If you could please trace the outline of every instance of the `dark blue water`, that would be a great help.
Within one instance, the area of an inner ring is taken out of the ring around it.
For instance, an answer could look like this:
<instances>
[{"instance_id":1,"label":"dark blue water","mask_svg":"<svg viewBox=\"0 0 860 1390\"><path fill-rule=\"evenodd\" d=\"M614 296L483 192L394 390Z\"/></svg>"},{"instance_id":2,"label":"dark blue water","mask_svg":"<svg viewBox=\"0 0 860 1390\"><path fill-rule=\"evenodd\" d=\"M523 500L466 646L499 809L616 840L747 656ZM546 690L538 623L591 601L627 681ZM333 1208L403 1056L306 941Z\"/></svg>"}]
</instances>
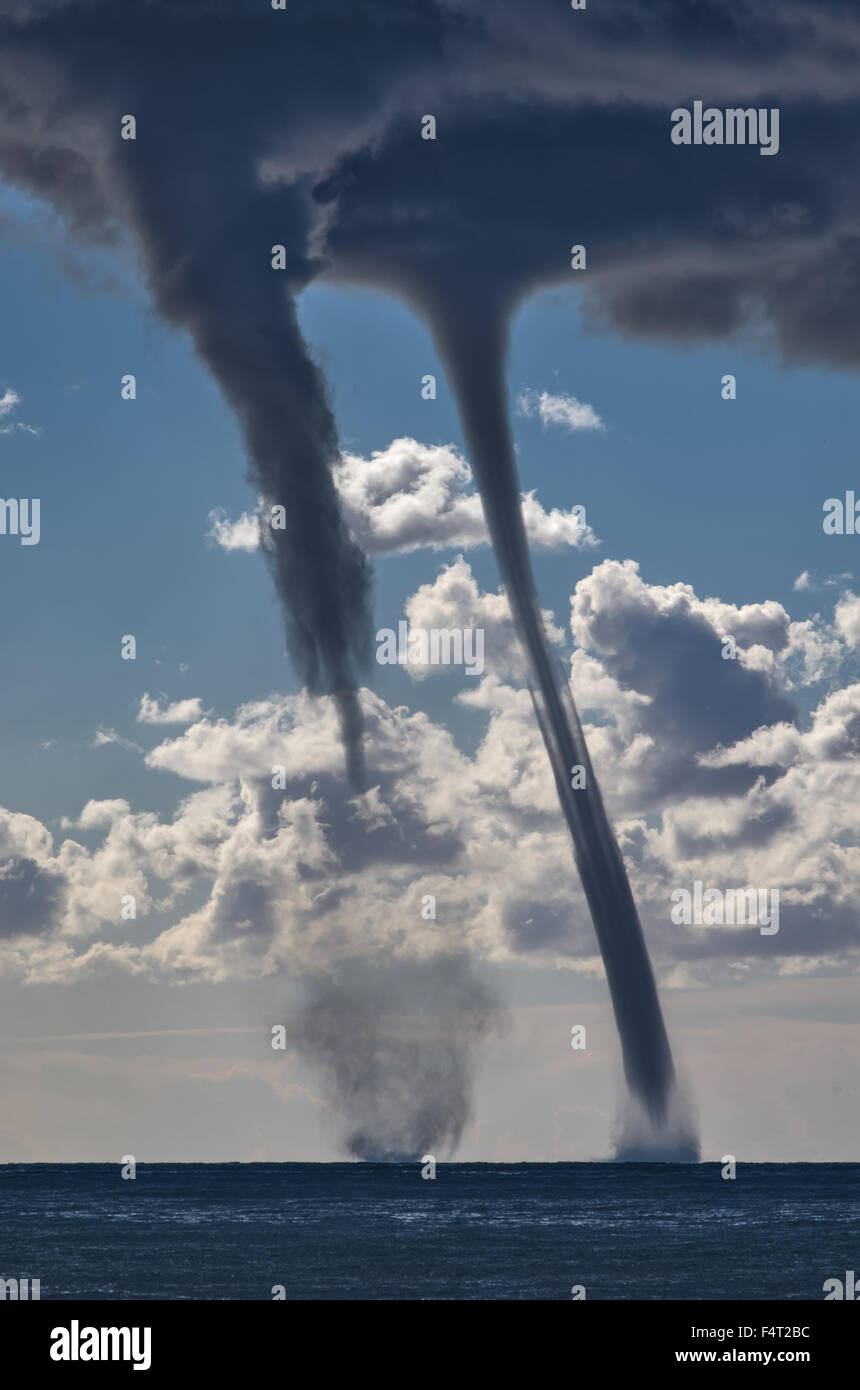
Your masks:
<instances>
[{"instance_id":1,"label":"dark blue water","mask_svg":"<svg viewBox=\"0 0 860 1390\"><path fill-rule=\"evenodd\" d=\"M271 1299L274 1285L284 1285L287 1299L570 1299L572 1286L585 1285L587 1299L823 1299L823 1280L860 1269L860 1164L738 1165L736 1180L722 1180L720 1165L558 1164L439 1164L436 1180L422 1180L419 1164L140 1164L135 1180L122 1180L119 1165L0 1165L0 1277L40 1278L42 1299Z\"/></svg>"}]
</instances>

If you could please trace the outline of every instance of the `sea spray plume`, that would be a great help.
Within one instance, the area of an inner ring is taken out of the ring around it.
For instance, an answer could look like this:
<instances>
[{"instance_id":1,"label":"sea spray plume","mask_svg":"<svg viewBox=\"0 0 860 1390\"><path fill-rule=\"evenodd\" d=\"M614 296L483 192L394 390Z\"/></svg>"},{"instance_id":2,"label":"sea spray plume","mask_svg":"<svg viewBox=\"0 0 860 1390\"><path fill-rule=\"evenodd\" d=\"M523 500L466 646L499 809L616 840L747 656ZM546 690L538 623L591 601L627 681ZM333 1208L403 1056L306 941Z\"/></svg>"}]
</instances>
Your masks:
<instances>
[{"instance_id":1,"label":"sea spray plume","mask_svg":"<svg viewBox=\"0 0 860 1390\"><path fill-rule=\"evenodd\" d=\"M620 1162L668 1162L672 1163L696 1161L700 1158L696 1107L686 1079L682 1076L677 1078L669 1099L668 1113L664 1124L656 1131L650 1116L630 1090L621 1099L616 1116L613 1136L614 1158Z\"/></svg>"},{"instance_id":2,"label":"sea spray plume","mask_svg":"<svg viewBox=\"0 0 860 1390\"><path fill-rule=\"evenodd\" d=\"M453 1152L469 1119L477 1046L490 1032L503 1027L503 1016L489 987L477 977L467 954L455 953L429 960L392 962L343 961L331 976L318 975L308 985L302 1002L287 1029L291 1043L316 1067L330 1096L346 1150L356 1158L379 1161L412 1160L430 1152L439 1157Z\"/></svg>"}]
</instances>

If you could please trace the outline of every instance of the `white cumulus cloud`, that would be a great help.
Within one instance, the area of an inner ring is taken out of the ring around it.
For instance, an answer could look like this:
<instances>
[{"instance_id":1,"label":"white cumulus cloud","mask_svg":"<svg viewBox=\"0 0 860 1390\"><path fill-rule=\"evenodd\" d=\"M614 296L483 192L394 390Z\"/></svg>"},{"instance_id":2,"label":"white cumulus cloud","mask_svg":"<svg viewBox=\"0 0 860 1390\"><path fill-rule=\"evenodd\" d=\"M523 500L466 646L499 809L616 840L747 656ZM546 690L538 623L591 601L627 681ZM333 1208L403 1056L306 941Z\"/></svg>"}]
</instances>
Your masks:
<instances>
[{"instance_id":1,"label":"white cumulus cloud","mask_svg":"<svg viewBox=\"0 0 860 1390\"><path fill-rule=\"evenodd\" d=\"M557 425L570 431L587 430L602 431L605 427L600 417L591 405L580 401L575 397L563 394L552 394L545 391L525 390L516 399L516 409L519 414L529 417L537 415L544 426Z\"/></svg>"},{"instance_id":2,"label":"white cumulus cloud","mask_svg":"<svg viewBox=\"0 0 860 1390\"><path fill-rule=\"evenodd\" d=\"M162 705L159 700L146 693L142 696L136 722L153 725L166 725L197 722L202 716L202 702L198 696Z\"/></svg>"}]
</instances>

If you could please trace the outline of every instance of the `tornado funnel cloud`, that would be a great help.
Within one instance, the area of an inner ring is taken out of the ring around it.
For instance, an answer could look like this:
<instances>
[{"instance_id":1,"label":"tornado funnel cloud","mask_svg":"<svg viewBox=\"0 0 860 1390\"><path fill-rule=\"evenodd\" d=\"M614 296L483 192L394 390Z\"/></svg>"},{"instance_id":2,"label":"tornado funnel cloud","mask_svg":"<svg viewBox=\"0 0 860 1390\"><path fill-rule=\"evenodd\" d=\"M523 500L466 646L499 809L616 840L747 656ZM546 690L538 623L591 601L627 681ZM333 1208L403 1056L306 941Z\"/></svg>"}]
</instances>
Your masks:
<instances>
[{"instance_id":1,"label":"tornado funnel cloud","mask_svg":"<svg viewBox=\"0 0 860 1390\"><path fill-rule=\"evenodd\" d=\"M481 493L485 516L519 636L526 649L533 672L532 696L602 956L621 1043L624 1071L629 1088L658 1132L667 1126L675 1084L673 1059L642 928L618 844L606 813L570 688L557 661L550 653L542 621L525 532L509 417L504 369L507 345L507 315L495 309L488 312L470 301L455 310L435 304L427 310L432 331L456 397L469 456ZM573 789L570 771L578 765L585 769L585 786Z\"/></svg>"},{"instance_id":2,"label":"tornado funnel cloud","mask_svg":"<svg viewBox=\"0 0 860 1390\"><path fill-rule=\"evenodd\" d=\"M245 440L250 478L263 501L260 519L262 547L282 609L288 648L304 685L314 693L335 696L349 779L356 790L363 790L363 729L358 693L358 673L368 662L370 649L370 564L345 526L332 471L339 456L338 435L323 376L301 334L294 295L313 274L305 249L308 216L301 196L292 190L272 192L257 187L244 161L235 167L207 147L195 153L201 165L192 193L159 156L160 144L148 156L142 151L131 169L119 165L114 181L121 190L125 216L137 239L151 293L164 318L189 332L195 347L234 412ZM278 225L291 227L285 275L272 270L269 248ZM212 205L222 209L218 219L208 215Z\"/></svg>"}]
</instances>

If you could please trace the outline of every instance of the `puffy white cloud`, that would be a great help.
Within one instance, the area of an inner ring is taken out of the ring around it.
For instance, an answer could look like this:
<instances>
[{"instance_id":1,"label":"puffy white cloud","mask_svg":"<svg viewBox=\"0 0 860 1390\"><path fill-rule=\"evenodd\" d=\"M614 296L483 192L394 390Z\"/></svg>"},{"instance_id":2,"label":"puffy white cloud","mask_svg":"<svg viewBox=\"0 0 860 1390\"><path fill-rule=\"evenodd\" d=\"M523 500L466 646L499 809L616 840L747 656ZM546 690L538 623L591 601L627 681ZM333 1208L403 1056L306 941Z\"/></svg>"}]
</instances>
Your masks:
<instances>
[{"instance_id":1,"label":"puffy white cloud","mask_svg":"<svg viewBox=\"0 0 860 1390\"><path fill-rule=\"evenodd\" d=\"M481 593L467 562L461 554L452 564L442 569L432 583L421 586L405 605L409 632L453 631L474 634L463 641L463 649L474 674L481 675L485 669L497 676L515 675L522 678L526 673L525 658L517 638L506 597L501 589L495 593ZM418 647L407 649L408 661L404 667L414 679L453 670L466 674L468 666L433 665L429 639L426 652ZM544 610L543 615L551 641L562 644L565 635L556 625L552 614ZM475 659L479 650L481 661Z\"/></svg>"},{"instance_id":2,"label":"puffy white cloud","mask_svg":"<svg viewBox=\"0 0 860 1390\"><path fill-rule=\"evenodd\" d=\"M822 621L819 615L812 619L791 622L789 629L789 641L781 657L787 690L792 690L807 685L814 685L826 679L835 679L845 658L845 645L835 626Z\"/></svg>"},{"instance_id":3,"label":"puffy white cloud","mask_svg":"<svg viewBox=\"0 0 860 1390\"><path fill-rule=\"evenodd\" d=\"M579 430L604 430L604 423L591 405L578 401L575 397L563 394L554 395L544 391L526 390L519 395L516 402L517 413L527 416L537 415L545 427L549 425L558 425L572 432Z\"/></svg>"},{"instance_id":4,"label":"puffy white cloud","mask_svg":"<svg viewBox=\"0 0 860 1390\"><path fill-rule=\"evenodd\" d=\"M719 746L711 752L700 754L697 760L701 766L715 768L741 765L755 767L766 767L772 765L788 767L799 757L803 744L803 735L793 724L782 722L767 726L763 726L729 748Z\"/></svg>"},{"instance_id":5,"label":"puffy white cloud","mask_svg":"<svg viewBox=\"0 0 860 1390\"><path fill-rule=\"evenodd\" d=\"M426 446L411 438L399 438L369 459L345 453L336 471L336 482L348 525L360 544L370 553L386 554L407 552L420 548L471 548L489 543L479 494L474 490L471 467L453 446ZM585 547L597 544L594 534L574 510L566 511L554 508L547 512L531 492L522 495L524 519L530 542L539 549L556 549L564 546Z\"/></svg>"},{"instance_id":6,"label":"puffy white cloud","mask_svg":"<svg viewBox=\"0 0 860 1390\"><path fill-rule=\"evenodd\" d=\"M849 590L837 602L834 612L834 619L835 625L840 635L849 646L854 647L860 645L860 597Z\"/></svg>"},{"instance_id":7,"label":"puffy white cloud","mask_svg":"<svg viewBox=\"0 0 860 1390\"><path fill-rule=\"evenodd\" d=\"M235 521L231 521L221 508L212 510L209 515L210 527L208 537L213 540L223 549L228 551L237 550L251 552L260 546L260 524L258 516L244 513Z\"/></svg>"},{"instance_id":8,"label":"puffy white cloud","mask_svg":"<svg viewBox=\"0 0 860 1390\"><path fill-rule=\"evenodd\" d=\"M163 707L157 698L151 698L147 692L143 694L136 722L154 725L169 725L195 722L203 716L202 701L198 696L170 703L169 700Z\"/></svg>"},{"instance_id":9,"label":"puffy white cloud","mask_svg":"<svg viewBox=\"0 0 860 1390\"><path fill-rule=\"evenodd\" d=\"M0 419L11 414L21 402L21 396L12 388L6 388L0 398ZM8 436L18 431L38 437L42 433L41 428L20 421L16 421L0 426L0 435Z\"/></svg>"},{"instance_id":10,"label":"puffy white cloud","mask_svg":"<svg viewBox=\"0 0 860 1390\"><path fill-rule=\"evenodd\" d=\"M336 471L336 482L347 522L360 544L372 553L396 553L427 547L438 549L450 546L469 547L488 543L480 497L472 487L471 467L453 446L426 446L411 438L398 438L384 450L374 451L369 459L345 453Z\"/></svg>"}]
</instances>

